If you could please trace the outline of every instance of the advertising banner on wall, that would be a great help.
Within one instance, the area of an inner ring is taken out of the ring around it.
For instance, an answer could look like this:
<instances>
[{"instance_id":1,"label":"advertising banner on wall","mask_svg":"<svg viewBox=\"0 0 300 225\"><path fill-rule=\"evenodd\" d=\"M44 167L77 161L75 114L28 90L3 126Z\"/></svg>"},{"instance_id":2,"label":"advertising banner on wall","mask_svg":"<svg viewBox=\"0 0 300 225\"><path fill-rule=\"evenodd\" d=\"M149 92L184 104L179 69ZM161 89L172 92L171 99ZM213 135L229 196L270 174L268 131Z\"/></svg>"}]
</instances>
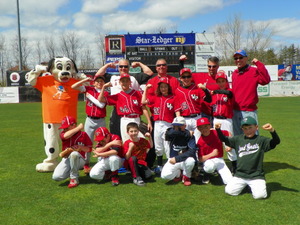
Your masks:
<instances>
[{"instance_id":1,"label":"advertising banner on wall","mask_svg":"<svg viewBox=\"0 0 300 225\"><path fill-rule=\"evenodd\" d=\"M27 86L31 85L27 82L26 78L26 74L30 71L6 71L7 77L7 86Z\"/></svg>"},{"instance_id":2,"label":"advertising banner on wall","mask_svg":"<svg viewBox=\"0 0 300 225\"><path fill-rule=\"evenodd\" d=\"M283 81L281 80L285 81L296 80L300 80L300 64L290 65L285 65L281 64L283 65L278 65L278 80Z\"/></svg>"},{"instance_id":3,"label":"advertising banner on wall","mask_svg":"<svg viewBox=\"0 0 300 225\"><path fill-rule=\"evenodd\" d=\"M17 87L0 87L0 103L19 103L19 88Z\"/></svg>"}]
</instances>

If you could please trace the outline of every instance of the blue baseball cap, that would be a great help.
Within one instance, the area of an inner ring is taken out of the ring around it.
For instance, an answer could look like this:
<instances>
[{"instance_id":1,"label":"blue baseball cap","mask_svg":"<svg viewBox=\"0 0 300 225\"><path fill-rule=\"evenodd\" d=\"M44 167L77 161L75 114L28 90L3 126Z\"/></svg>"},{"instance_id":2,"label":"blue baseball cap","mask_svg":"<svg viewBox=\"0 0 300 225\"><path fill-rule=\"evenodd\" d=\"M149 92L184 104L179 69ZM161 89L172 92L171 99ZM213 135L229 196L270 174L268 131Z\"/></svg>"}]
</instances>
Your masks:
<instances>
[{"instance_id":1,"label":"blue baseball cap","mask_svg":"<svg viewBox=\"0 0 300 225\"><path fill-rule=\"evenodd\" d=\"M234 57L236 54L242 55L243 57L247 57L247 54L245 50L240 50L242 49L238 50L234 53Z\"/></svg>"}]
</instances>

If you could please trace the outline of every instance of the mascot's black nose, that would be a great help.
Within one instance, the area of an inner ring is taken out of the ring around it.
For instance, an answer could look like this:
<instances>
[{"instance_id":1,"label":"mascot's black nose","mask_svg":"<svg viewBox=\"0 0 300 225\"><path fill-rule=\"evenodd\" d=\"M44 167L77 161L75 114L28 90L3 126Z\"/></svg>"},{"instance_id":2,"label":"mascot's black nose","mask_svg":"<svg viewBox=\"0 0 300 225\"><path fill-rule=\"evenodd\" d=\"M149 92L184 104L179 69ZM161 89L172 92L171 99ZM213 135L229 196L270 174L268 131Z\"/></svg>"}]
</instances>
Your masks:
<instances>
[{"instance_id":1,"label":"mascot's black nose","mask_svg":"<svg viewBox=\"0 0 300 225\"><path fill-rule=\"evenodd\" d=\"M62 72L61 75L64 76L69 76L71 74L68 72Z\"/></svg>"}]
</instances>

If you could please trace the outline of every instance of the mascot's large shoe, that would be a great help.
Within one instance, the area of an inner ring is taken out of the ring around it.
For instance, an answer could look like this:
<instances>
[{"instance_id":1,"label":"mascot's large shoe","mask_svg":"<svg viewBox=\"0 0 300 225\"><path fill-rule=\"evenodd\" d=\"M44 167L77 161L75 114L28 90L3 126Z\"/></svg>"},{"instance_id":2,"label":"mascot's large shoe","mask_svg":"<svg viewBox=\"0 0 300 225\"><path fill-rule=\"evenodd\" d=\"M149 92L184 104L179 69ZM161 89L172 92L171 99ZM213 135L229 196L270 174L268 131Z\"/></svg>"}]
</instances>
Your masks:
<instances>
[{"instance_id":1,"label":"mascot's large shoe","mask_svg":"<svg viewBox=\"0 0 300 225\"><path fill-rule=\"evenodd\" d=\"M40 163L36 165L36 171L39 172L50 172L54 171L54 170L58 164L58 161L54 161L56 162L46 162Z\"/></svg>"},{"instance_id":2,"label":"mascot's large shoe","mask_svg":"<svg viewBox=\"0 0 300 225\"><path fill-rule=\"evenodd\" d=\"M50 60L47 67L39 65L35 67L35 69L26 74L27 81L35 88L41 92L42 96L42 103L43 125L45 145L45 151L47 158L41 163L37 164L36 169L39 172L50 172L54 170L58 163L59 147L60 138L59 137L60 130L59 129L63 117L70 116L77 118L77 107L79 91L71 88L71 86L79 80L87 77L83 74L79 75L74 61L66 57L57 57Z\"/></svg>"}]
</instances>

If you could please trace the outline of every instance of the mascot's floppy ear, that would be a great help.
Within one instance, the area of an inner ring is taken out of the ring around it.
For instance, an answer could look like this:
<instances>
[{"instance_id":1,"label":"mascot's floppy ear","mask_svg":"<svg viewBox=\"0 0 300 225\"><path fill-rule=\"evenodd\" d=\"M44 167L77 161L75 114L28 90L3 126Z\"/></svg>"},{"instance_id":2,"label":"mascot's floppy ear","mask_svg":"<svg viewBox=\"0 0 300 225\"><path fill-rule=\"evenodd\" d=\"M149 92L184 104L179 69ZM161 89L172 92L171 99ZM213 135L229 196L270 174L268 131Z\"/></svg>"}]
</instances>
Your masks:
<instances>
[{"instance_id":1,"label":"mascot's floppy ear","mask_svg":"<svg viewBox=\"0 0 300 225\"><path fill-rule=\"evenodd\" d=\"M47 72L51 72L53 68L55 59L56 58L52 58L48 63Z\"/></svg>"},{"instance_id":2,"label":"mascot's floppy ear","mask_svg":"<svg viewBox=\"0 0 300 225\"><path fill-rule=\"evenodd\" d=\"M77 74L78 72L78 70L74 60L70 59L72 62L74 66L74 68Z\"/></svg>"}]
</instances>

